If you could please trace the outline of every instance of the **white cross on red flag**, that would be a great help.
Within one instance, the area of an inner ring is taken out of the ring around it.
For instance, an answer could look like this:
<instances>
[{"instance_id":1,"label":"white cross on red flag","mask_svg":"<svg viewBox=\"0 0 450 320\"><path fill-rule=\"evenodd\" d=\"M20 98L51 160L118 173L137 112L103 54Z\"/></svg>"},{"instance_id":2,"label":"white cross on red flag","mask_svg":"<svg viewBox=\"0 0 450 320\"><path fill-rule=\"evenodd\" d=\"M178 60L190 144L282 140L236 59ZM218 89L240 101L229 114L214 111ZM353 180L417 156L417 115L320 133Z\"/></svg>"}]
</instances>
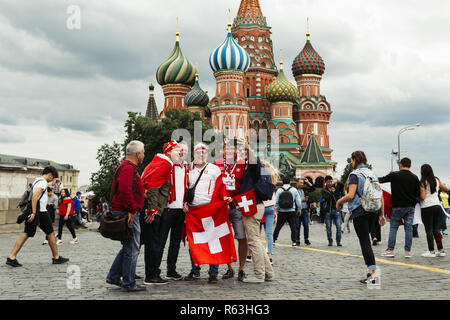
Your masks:
<instances>
[{"instance_id":1,"label":"white cross on red flag","mask_svg":"<svg viewBox=\"0 0 450 320\"><path fill-rule=\"evenodd\" d=\"M228 205L226 201L222 201L212 203L207 205L190 208L186 216L186 232L193 261L196 265L211 264L227 264L237 261L235 246L228 214Z\"/></svg>"},{"instance_id":2,"label":"white cross on red flag","mask_svg":"<svg viewBox=\"0 0 450 320\"><path fill-rule=\"evenodd\" d=\"M253 188L252 190L234 197L233 198L239 207L241 211L244 216L249 216L253 215L257 213L257 208L255 194Z\"/></svg>"}]
</instances>

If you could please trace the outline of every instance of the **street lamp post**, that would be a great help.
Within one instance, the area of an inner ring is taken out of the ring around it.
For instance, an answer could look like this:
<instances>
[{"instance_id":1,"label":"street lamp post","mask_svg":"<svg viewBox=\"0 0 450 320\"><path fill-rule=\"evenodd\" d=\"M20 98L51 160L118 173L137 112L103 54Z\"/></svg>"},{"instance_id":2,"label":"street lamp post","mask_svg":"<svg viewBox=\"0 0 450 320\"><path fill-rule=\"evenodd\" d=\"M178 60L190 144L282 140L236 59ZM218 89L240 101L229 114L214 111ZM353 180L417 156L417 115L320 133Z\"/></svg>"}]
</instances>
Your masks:
<instances>
[{"instance_id":1,"label":"street lamp post","mask_svg":"<svg viewBox=\"0 0 450 320\"><path fill-rule=\"evenodd\" d=\"M410 130L414 130L415 128L420 126L420 123L416 123L418 124L408 126L401 129L400 130L398 134L398 148L397 152L398 158L398 166L400 167L401 154L400 149L400 135L404 132Z\"/></svg>"}]
</instances>

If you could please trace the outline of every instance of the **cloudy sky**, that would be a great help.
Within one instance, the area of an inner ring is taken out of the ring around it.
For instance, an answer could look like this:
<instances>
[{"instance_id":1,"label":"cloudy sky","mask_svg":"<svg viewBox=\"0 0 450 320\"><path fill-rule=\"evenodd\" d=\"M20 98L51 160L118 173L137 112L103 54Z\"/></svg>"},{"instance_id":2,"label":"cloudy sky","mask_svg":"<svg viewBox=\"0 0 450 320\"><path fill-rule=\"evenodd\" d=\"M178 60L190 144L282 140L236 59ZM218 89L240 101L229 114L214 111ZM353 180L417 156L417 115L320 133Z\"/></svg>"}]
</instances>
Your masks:
<instances>
[{"instance_id":1,"label":"cloudy sky","mask_svg":"<svg viewBox=\"0 0 450 320\"><path fill-rule=\"evenodd\" d=\"M163 107L163 95L155 77L156 69L170 54L174 44L177 16L181 35L181 47L186 57L199 66L201 87L214 93L215 81L208 63L209 53L225 39L228 7L235 16L241 0L167 0L163 1L149 0L85 0L55 1L0 0L0 153L49 159L62 163L70 163L80 170L80 185L89 183L90 173L97 170L96 152L100 145L124 139L123 124L129 110L145 113L148 97L148 84L154 82L158 109ZM365 151L377 174L383 175L391 170L391 149L397 149L397 134L402 127L420 122L420 128L401 134L401 150L413 160L413 171L418 175L421 163L431 163L436 174L450 184L450 58L449 23L450 2L443 0L428 2L414 0L404 1L260 0L261 7L273 32L272 37L276 62L281 48L287 67L305 44L306 18L310 16L311 42L324 60L326 67L321 90L331 104L333 112L329 129L334 160L339 162L338 171L339 176L350 153L358 148ZM67 9L74 5L80 9L80 29L67 28L72 12ZM286 72L293 82L292 73Z\"/></svg>"}]
</instances>

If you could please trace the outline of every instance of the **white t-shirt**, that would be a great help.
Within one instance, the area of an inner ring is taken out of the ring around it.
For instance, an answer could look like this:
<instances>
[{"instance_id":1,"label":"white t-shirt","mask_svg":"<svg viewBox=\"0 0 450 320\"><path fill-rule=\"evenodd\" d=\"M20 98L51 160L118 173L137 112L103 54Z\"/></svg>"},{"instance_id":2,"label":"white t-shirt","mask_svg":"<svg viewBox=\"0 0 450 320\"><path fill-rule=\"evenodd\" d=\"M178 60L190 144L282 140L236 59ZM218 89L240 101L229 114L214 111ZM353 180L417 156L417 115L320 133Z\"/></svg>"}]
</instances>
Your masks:
<instances>
[{"instance_id":1,"label":"white t-shirt","mask_svg":"<svg viewBox=\"0 0 450 320\"><path fill-rule=\"evenodd\" d=\"M48 197L47 188L48 184L46 180L42 178L37 178L34 182L33 191L33 195L38 189L42 189L44 193L43 194L40 200L39 211L42 212L47 212L47 209L46 209L48 201Z\"/></svg>"},{"instance_id":2,"label":"white t-shirt","mask_svg":"<svg viewBox=\"0 0 450 320\"><path fill-rule=\"evenodd\" d=\"M221 176L221 172L219 167L213 164L209 163L205 165L207 166L196 187L194 199L191 206L197 206L209 204L211 201L213 193L215 188L216 180ZM194 166L194 168L191 168L189 172L189 188L192 188L195 184L198 178L201 171L204 167L198 168Z\"/></svg>"},{"instance_id":3,"label":"white t-shirt","mask_svg":"<svg viewBox=\"0 0 450 320\"><path fill-rule=\"evenodd\" d=\"M167 204L167 207L171 209L181 209L183 208L183 204L185 189L184 185L185 181L185 174L186 168L183 166L174 166L175 174L175 187L176 199L174 202L170 203Z\"/></svg>"},{"instance_id":4,"label":"white t-shirt","mask_svg":"<svg viewBox=\"0 0 450 320\"><path fill-rule=\"evenodd\" d=\"M426 196L424 200L420 202L421 208L426 208L434 206L440 206L440 202L438 196L439 182L440 181L436 180L437 186L436 184L436 189L435 193L431 194L431 191L430 186L427 182L426 189Z\"/></svg>"}]
</instances>

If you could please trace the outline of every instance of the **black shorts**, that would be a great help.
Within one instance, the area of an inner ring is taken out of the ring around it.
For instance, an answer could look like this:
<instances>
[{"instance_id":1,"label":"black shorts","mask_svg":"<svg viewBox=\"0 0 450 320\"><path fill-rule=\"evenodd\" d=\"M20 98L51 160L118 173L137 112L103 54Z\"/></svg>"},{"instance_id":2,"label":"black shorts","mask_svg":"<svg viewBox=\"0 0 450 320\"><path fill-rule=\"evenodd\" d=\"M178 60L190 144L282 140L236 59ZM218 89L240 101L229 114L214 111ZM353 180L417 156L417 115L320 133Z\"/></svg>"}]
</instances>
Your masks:
<instances>
[{"instance_id":1,"label":"black shorts","mask_svg":"<svg viewBox=\"0 0 450 320\"><path fill-rule=\"evenodd\" d=\"M39 212L37 216L36 214L35 220L37 217L39 227L47 236L53 232L54 232L52 222L50 217L48 213L46 212ZM37 229L37 225L33 225L26 222L24 231L27 235L28 237L33 238L35 234Z\"/></svg>"}]
</instances>

